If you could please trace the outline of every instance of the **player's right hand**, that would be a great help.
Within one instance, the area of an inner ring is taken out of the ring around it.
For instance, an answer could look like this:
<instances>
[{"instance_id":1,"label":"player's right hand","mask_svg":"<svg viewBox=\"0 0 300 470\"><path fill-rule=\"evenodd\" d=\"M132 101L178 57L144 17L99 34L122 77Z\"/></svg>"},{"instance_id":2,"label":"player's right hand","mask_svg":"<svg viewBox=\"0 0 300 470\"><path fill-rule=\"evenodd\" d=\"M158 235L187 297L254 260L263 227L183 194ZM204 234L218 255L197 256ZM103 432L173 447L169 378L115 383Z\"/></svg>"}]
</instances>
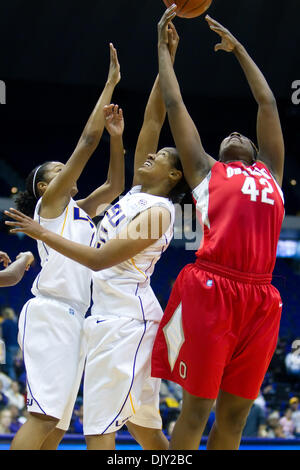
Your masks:
<instances>
[{"instance_id":1,"label":"player's right hand","mask_svg":"<svg viewBox=\"0 0 300 470\"><path fill-rule=\"evenodd\" d=\"M176 53L179 41L179 36L175 27L173 23L171 21L168 26L167 32L168 36L168 46L171 58L172 58L173 64L174 62Z\"/></svg>"},{"instance_id":2,"label":"player's right hand","mask_svg":"<svg viewBox=\"0 0 300 470\"><path fill-rule=\"evenodd\" d=\"M2 251L0 251L0 262L3 262L4 267L6 268L11 262L10 258L9 258L8 254Z\"/></svg>"},{"instance_id":3,"label":"player's right hand","mask_svg":"<svg viewBox=\"0 0 300 470\"><path fill-rule=\"evenodd\" d=\"M120 65L118 59L117 52L112 43L109 44L110 50L110 65L109 69L108 80L109 82L113 83L114 87L119 82L121 78L120 69Z\"/></svg>"}]
</instances>

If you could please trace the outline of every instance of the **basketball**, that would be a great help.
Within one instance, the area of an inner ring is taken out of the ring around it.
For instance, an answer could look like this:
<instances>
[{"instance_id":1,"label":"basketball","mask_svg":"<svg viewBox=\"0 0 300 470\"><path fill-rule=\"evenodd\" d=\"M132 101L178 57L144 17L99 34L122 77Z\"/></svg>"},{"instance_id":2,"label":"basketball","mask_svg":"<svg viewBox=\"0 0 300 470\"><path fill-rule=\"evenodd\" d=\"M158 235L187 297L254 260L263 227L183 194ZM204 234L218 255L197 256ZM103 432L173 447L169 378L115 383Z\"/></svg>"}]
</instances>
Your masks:
<instances>
[{"instance_id":1,"label":"basketball","mask_svg":"<svg viewBox=\"0 0 300 470\"><path fill-rule=\"evenodd\" d=\"M210 6L213 0L163 0L165 5L169 8L175 2L177 6L176 13L177 16L185 18L193 18L202 15Z\"/></svg>"}]
</instances>

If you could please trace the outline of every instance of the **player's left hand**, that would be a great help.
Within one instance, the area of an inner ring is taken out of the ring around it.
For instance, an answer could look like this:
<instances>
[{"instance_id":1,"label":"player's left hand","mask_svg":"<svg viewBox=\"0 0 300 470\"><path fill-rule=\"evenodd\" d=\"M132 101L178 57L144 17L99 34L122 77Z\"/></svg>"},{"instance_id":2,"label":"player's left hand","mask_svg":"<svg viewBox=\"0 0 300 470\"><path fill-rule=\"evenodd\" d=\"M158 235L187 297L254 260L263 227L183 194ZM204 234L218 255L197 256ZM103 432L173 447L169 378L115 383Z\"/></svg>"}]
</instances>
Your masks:
<instances>
[{"instance_id":1,"label":"player's left hand","mask_svg":"<svg viewBox=\"0 0 300 470\"><path fill-rule=\"evenodd\" d=\"M235 48L239 45L239 41L231 34L229 30L224 27L219 23L208 15L206 15L205 18L209 25L210 29L218 34L221 38L221 43L216 44L214 49L215 51L222 50L226 51L227 52L233 52Z\"/></svg>"},{"instance_id":2,"label":"player's left hand","mask_svg":"<svg viewBox=\"0 0 300 470\"><path fill-rule=\"evenodd\" d=\"M105 126L111 137L112 136L120 136L123 134L124 128L123 110L117 105L111 104L106 106L105 106L103 110L105 119Z\"/></svg>"},{"instance_id":3,"label":"player's left hand","mask_svg":"<svg viewBox=\"0 0 300 470\"><path fill-rule=\"evenodd\" d=\"M168 35L168 46L171 58L173 63L174 63L177 50L179 42L179 36L175 27L173 23L171 21L168 25L167 33Z\"/></svg>"},{"instance_id":4,"label":"player's left hand","mask_svg":"<svg viewBox=\"0 0 300 470\"><path fill-rule=\"evenodd\" d=\"M4 267L7 268L8 266L11 262L10 258L9 258L8 254L2 251L0 251L0 262L3 262Z\"/></svg>"},{"instance_id":5,"label":"player's left hand","mask_svg":"<svg viewBox=\"0 0 300 470\"><path fill-rule=\"evenodd\" d=\"M21 212L11 207L9 211L4 211L5 214L15 220L13 221L5 221L5 224L16 228L10 229L10 233L15 233L22 232L26 234L32 238L37 239L37 240L42 239L43 231L43 227L38 223L31 218L27 216Z\"/></svg>"},{"instance_id":6,"label":"player's left hand","mask_svg":"<svg viewBox=\"0 0 300 470\"><path fill-rule=\"evenodd\" d=\"M158 24L158 45L164 44L168 44L170 36L168 32L168 26L171 21L175 18L177 5L176 4L172 4L165 12L161 18L161 19Z\"/></svg>"}]
</instances>

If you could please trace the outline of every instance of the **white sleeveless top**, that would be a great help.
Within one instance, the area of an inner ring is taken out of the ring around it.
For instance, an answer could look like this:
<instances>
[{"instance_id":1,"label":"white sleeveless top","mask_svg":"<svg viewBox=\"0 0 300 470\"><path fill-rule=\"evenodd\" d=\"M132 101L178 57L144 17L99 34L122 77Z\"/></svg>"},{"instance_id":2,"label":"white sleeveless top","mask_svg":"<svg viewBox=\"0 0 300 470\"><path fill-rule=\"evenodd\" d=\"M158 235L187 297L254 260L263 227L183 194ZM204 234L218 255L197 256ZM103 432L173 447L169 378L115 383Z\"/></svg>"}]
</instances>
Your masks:
<instances>
[{"instance_id":1,"label":"white sleeveless top","mask_svg":"<svg viewBox=\"0 0 300 470\"><path fill-rule=\"evenodd\" d=\"M109 240L114 238L138 215L142 212L156 206L164 207L170 212L171 220L170 226L160 239L134 257L110 268L97 272L93 272L93 299L92 314L96 314L103 310L104 300L104 296L119 296L105 305L112 305L112 311L106 313L108 313L124 315L140 319L140 312L129 311L126 307L125 297L141 295L147 291L147 295L154 295L150 286L150 278L157 262L160 258L162 254L168 247L173 236L173 228L175 216L175 212L174 205L169 199L141 192L141 186L135 186L117 203L107 211L98 228L97 235L98 247L104 244ZM158 313L146 311L144 313L144 318L159 321L161 316L161 308Z\"/></svg>"},{"instance_id":2,"label":"white sleeveless top","mask_svg":"<svg viewBox=\"0 0 300 470\"><path fill-rule=\"evenodd\" d=\"M84 316L90 305L91 295L91 285L92 271L80 264L66 257L47 246L44 242L38 240L38 250L42 268L35 280L32 287L32 292L34 296L42 295L54 298L63 301L77 310ZM88 246L94 246L96 239L96 228L90 217L77 205L75 201L71 198L69 203L65 210L59 217L52 219L47 219L40 217L39 212L41 202L41 198L38 202L35 209L34 220L38 221L41 225L51 231L60 235L69 240Z\"/></svg>"}]
</instances>

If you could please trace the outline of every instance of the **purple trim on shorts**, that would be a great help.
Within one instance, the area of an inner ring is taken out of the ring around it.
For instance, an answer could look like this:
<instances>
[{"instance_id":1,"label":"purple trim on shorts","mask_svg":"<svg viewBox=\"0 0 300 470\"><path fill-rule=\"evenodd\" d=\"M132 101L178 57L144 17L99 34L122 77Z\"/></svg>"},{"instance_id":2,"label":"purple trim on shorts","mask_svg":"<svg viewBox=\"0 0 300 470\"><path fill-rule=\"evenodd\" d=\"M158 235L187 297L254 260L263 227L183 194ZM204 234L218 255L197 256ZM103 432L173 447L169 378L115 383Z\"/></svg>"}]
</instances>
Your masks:
<instances>
[{"instance_id":1,"label":"purple trim on shorts","mask_svg":"<svg viewBox=\"0 0 300 470\"><path fill-rule=\"evenodd\" d=\"M133 367L132 380L127 394L123 404L119 412L116 416L112 421L101 434L101 435L105 433L110 426L115 422L121 413L126 403L132 388L135 376L135 368L137 355L141 344L146 332L146 323L143 306L142 301L140 297L138 297L140 301L142 311L143 315L144 329L143 333L138 345L135 353Z\"/></svg>"},{"instance_id":2,"label":"purple trim on shorts","mask_svg":"<svg viewBox=\"0 0 300 470\"><path fill-rule=\"evenodd\" d=\"M22 344L23 354L23 358L25 369L26 370L25 354L24 343L25 337L25 333L27 317L27 313L30 301L28 301L25 311L24 327L23 332L23 339ZM46 415L46 413L42 408L38 402L34 397L32 393L31 388L28 381L28 375L26 371L26 373L26 379L27 385L33 400L34 400L42 412L42 413Z\"/></svg>"}]
</instances>

